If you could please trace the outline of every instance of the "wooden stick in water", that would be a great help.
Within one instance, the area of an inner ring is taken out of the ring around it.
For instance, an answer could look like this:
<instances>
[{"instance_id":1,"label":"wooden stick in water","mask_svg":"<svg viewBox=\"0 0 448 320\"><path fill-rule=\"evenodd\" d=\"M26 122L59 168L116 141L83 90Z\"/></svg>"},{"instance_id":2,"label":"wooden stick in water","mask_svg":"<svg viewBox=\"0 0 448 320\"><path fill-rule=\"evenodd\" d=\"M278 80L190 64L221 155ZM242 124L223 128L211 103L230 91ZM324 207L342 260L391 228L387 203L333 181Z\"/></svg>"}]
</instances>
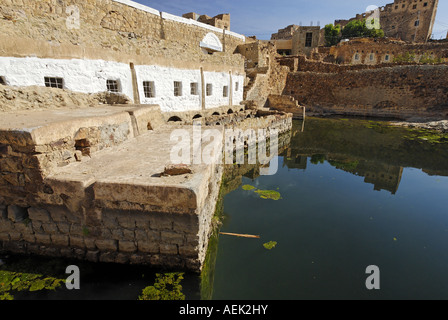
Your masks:
<instances>
[{"instance_id":1,"label":"wooden stick in water","mask_svg":"<svg viewBox=\"0 0 448 320\"><path fill-rule=\"evenodd\" d=\"M220 234L225 235L240 237L249 238L259 239L260 237L261 236L254 235L242 234L230 233L220 232Z\"/></svg>"}]
</instances>

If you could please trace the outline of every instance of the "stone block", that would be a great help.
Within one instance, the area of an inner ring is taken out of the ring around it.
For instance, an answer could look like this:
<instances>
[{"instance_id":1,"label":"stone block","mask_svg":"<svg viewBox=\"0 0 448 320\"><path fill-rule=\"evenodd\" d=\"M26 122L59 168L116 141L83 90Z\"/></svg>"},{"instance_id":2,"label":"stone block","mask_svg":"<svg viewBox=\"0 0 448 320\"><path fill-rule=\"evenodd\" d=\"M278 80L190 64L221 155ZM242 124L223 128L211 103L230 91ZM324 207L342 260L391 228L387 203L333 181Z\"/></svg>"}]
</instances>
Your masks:
<instances>
[{"instance_id":1,"label":"stone block","mask_svg":"<svg viewBox=\"0 0 448 320\"><path fill-rule=\"evenodd\" d=\"M188 257L196 257L198 256L198 252L197 247L189 246L179 246L179 253L181 256Z\"/></svg>"},{"instance_id":2,"label":"stone block","mask_svg":"<svg viewBox=\"0 0 448 320\"><path fill-rule=\"evenodd\" d=\"M28 218L28 210L25 208L12 205L13 206L8 206L8 210L7 208L8 214L8 218L12 221L16 223L19 222L21 222Z\"/></svg>"},{"instance_id":3,"label":"stone block","mask_svg":"<svg viewBox=\"0 0 448 320\"><path fill-rule=\"evenodd\" d=\"M85 245L88 250L95 250L97 249L96 244L96 240L95 238L85 237L84 240Z\"/></svg>"},{"instance_id":4,"label":"stone block","mask_svg":"<svg viewBox=\"0 0 448 320\"><path fill-rule=\"evenodd\" d=\"M70 224L66 222L57 222L56 225L58 229L59 232L63 234L69 234L70 230Z\"/></svg>"},{"instance_id":5,"label":"stone block","mask_svg":"<svg viewBox=\"0 0 448 320\"><path fill-rule=\"evenodd\" d=\"M152 230L172 230L173 228L173 221L171 217L171 215L165 214L154 214L150 216L150 226Z\"/></svg>"},{"instance_id":6,"label":"stone block","mask_svg":"<svg viewBox=\"0 0 448 320\"><path fill-rule=\"evenodd\" d=\"M98 261L104 263L113 263L115 262L116 254L115 252L101 252Z\"/></svg>"},{"instance_id":7,"label":"stone block","mask_svg":"<svg viewBox=\"0 0 448 320\"><path fill-rule=\"evenodd\" d=\"M70 235L69 239L69 243L71 247L80 248L85 248L85 245L84 238L79 236L74 236Z\"/></svg>"},{"instance_id":8,"label":"stone block","mask_svg":"<svg viewBox=\"0 0 448 320\"><path fill-rule=\"evenodd\" d=\"M135 227L135 219L133 219L133 217L125 213L124 213L116 218L120 226L124 228L130 229L134 229Z\"/></svg>"},{"instance_id":9,"label":"stone block","mask_svg":"<svg viewBox=\"0 0 448 320\"><path fill-rule=\"evenodd\" d=\"M123 238L124 240L133 241L135 238L135 231L133 230L124 229L123 232Z\"/></svg>"},{"instance_id":10,"label":"stone block","mask_svg":"<svg viewBox=\"0 0 448 320\"><path fill-rule=\"evenodd\" d=\"M102 250L103 251L117 251L118 247L117 242L116 240L96 240L95 243L98 249Z\"/></svg>"},{"instance_id":11,"label":"stone block","mask_svg":"<svg viewBox=\"0 0 448 320\"><path fill-rule=\"evenodd\" d=\"M166 231L162 231L161 234L161 241L164 243L170 244L174 244L183 245L184 243L184 235L179 233L172 232Z\"/></svg>"},{"instance_id":12,"label":"stone block","mask_svg":"<svg viewBox=\"0 0 448 320\"><path fill-rule=\"evenodd\" d=\"M99 261L99 251L88 251L85 256L85 259L88 261L93 262L95 263Z\"/></svg>"},{"instance_id":13,"label":"stone block","mask_svg":"<svg viewBox=\"0 0 448 320\"><path fill-rule=\"evenodd\" d=\"M137 243L138 251L141 252L146 253L150 253L155 254L160 252L160 246L158 242L142 241L141 241Z\"/></svg>"},{"instance_id":14,"label":"stone block","mask_svg":"<svg viewBox=\"0 0 448 320\"><path fill-rule=\"evenodd\" d=\"M22 240L22 233L18 232L11 232L9 233L11 241L18 241Z\"/></svg>"},{"instance_id":15,"label":"stone block","mask_svg":"<svg viewBox=\"0 0 448 320\"><path fill-rule=\"evenodd\" d=\"M59 246L63 246L65 247L69 245L69 237L66 235L62 235L54 234L56 235L51 235L51 240L54 245Z\"/></svg>"},{"instance_id":16,"label":"stone block","mask_svg":"<svg viewBox=\"0 0 448 320\"><path fill-rule=\"evenodd\" d=\"M34 243L36 242L36 238L34 234L32 233L23 233L22 236L23 240L28 243Z\"/></svg>"},{"instance_id":17,"label":"stone block","mask_svg":"<svg viewBox=\"0 0 448 320\"><path fill-rule=\"evenodd\" d=\"M150 255L149 255L134 254L130 256L130 263L134 265L149 265L150 263Z\"/></svg>"},{"instance_id":18,"label":"stone block","mask_svg":"<svg viewBox=\"0 0 448 320\"><path fill-rule=\"evenodd\" d=\"M119 241L119 251L123 252L132 253L136 252L137 248L136 244L134 242L130 241Z\"/></svg>"},{"instance_id":19,"label":"stone block","mask_svg":"<svg viewBox=\"0 0 448 320\"><path fill-rule=\"evenodd\" d=\"M49 245L51 244L51 240L50 235L46 234L35 233L36 243L45 245Z\"/></svg>"},{"instance_id":20,"label":"stone block","mask_svg":"<svg viewBox=\"0 0 448 320\"><path fill-rule=\"evenodd\" d=\"M28 208L28 213L29 217L32 221L36 220L38 221L47 222L51 221L50 214L47 210L38 208Z\"/></svg>"},{"instance_id":21,"label":"stone block","mask_svg":"<svg viewBox=\"0 0 448 320\"><path fill-rule=\"evenodd\" d=\"M0 232L0 241L9 241L10 239L9 233L4 232Z\"/></svg>"},{"instance_id":22,"label":"stone block","mask_svg":"<svg viewBox=\"0 0 448 320\"><path fill-rule=\"evenodd\" d=\"M56 224L54 223L44 223L43 222L42 227L45 233L52 234L54 234L58 232L58 229Z\"/></svg>"},{"instance_id":23,"label":"stone block","mask_svg":"<svg viewBox=\"0 0 448 320\"><path fill-rule=\"evenodd\" d=\"M114 262L120 264L127 264L129 261L129 254L119 252L116 256Z\"/></svg>"},{"instance_id":24,"label":"stone block","mask_svg":"<svg viewBox=\"0 0 448 320\"><path fill-rule=\"evenodd\" d=\"M172 255L177 255L178 253L178 249L177 245L171 244L166 244L164 243L160 245L160 252L161 254Z\"/></svg>"},{"instance_id":25,"label":"stone block","mask_svg":"<svg viewBox=\"0 0 448 320\"><path fill-rule=\"evenodd\" d=\"M7 211L7 207L3 205L0 205L0 219L6 219L8 218Z\"/></svg>"},{"instance_id":26,"label":"stone block","mask_svg":"<svg viewBox=\"0 0 448 320\"><path fill-rule=\"evenodd\" d=\"M47 208L48 211L52 220L56 222L64 222L68 221L67 216L68 214L69 216L69 212L65 207L59 206L52 206Z\"/></svg>"}]
</instances>

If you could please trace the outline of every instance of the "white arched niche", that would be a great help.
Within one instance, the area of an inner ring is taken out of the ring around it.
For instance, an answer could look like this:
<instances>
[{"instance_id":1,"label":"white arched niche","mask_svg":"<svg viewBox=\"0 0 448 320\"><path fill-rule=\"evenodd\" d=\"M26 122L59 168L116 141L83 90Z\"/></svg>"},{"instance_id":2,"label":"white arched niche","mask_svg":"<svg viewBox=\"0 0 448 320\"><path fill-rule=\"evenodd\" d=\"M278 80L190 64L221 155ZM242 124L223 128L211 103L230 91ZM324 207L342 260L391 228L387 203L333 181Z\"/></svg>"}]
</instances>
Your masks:
<instances>
[{"instance_id":1,"label":"white arched niche","mask_svg":"<svg viewBox=\"0 0 448 320\"><path fill-rule=\"evenodd\" d=\"M222 52L223 50L223 46L221 42L217 36L213 33L208 33L203 39L200 43L200 47L202 48L204 52L209 53L218 52Z\"/></svg>"}]
</instances>

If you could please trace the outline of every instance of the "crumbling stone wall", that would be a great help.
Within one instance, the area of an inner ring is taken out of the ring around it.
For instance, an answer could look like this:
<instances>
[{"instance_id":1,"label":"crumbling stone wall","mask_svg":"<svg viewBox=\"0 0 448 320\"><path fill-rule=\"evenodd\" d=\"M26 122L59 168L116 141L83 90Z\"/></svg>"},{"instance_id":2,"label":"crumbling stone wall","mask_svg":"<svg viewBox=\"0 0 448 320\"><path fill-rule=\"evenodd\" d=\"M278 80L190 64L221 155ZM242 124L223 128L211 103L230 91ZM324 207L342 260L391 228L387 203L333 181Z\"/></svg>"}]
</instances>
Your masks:
<instances>
[{"instance_id":1,"label":"crumbling stone wall","mask_svg":"<svg viewBox=\"0 0 448 320\"><path fill-rule=\"evenodd\" d=\"M448 117L448 89L445 80L448 75L448 65L410 65L404 66L388 67L330 73L302 72L289 73L283 94L293 96L299 103L307 108L307 114L338 114L383 117L393 117L404 119L415 117L444 119Z\"/></svg>"},{"instance_id":2,"label":"crumbling stone wall","mask_svg":"<svg viewBox=\"0 0 448 320\"><path fill-rule=\"evenodd\" d=\"M390 39L355 39L347 42L342 42L337 45L330 48L319 48L318 51L326 56L324 61L335 62L342 64L363 64L372 65L386 63L392 63L401 57L412 54L415 58L415 62L419 62L421 58L425 58L435 61L448 61L448 43L438 42L430 42L422 44L408 43Z\"/></svg>"},{"instance_id":3,"label":"crumbling stone wall","mask_svg":"<svg viewBox=\"0 0 448 320\"><path fill-rule=\"evenodd\" d=\"M256 42L238 46L237 53L239 53L245 57L247 66L246 72L248 79L244 89L244 99L250 101L254 101L258 107L265 107L267 100L269 94L280 94L283 90L285 82L289 69L286 67L279 64L277 60L279 56L277 53L275 42L256 41Z\"/></svg>"}]
</instances>

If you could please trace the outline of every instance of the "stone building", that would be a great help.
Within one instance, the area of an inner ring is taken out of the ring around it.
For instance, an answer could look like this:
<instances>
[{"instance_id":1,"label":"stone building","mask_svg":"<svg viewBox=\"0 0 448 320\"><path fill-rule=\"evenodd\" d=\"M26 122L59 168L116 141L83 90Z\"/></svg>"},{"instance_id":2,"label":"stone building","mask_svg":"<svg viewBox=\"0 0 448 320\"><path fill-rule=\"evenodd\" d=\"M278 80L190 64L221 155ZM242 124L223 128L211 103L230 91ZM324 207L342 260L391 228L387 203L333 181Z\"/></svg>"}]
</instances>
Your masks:
<instances>
[{"instance_id":1,"label":"stone building","mask_svg":"<svg viewBox=\"0 0 448 320\"><path fill-rule=\"evenodd\" d=\"M272 34L271 39L272 40L291 40L294 34L300 27L301 26L295 25L290 25L285 28L281 29L279 29L277 33Z\"/></svg>"},{"instance_id":2,"label":"stone building","mask_svg":"<svg viewBox=\"0 0 448 320\"><path fill-rule=\"evenodd\" d=\"M321 43L321 28L318 26L303 26L291 25L287 27L278 31L278 33L272 34L271 41L275 42L279 54L286 55L294 55L303 54L310 56L314 48L317 48Z\"/></svg>"},{"instance_id":3,"label":"stone building","mask_svg":"<svg viewBox=\"0 0 448 320\"><path fill-rule=\"evenodd\" d=\"M439 0L393 0L395 2L379 8L381 28L384 30L386 37L395 38L410 42L425 42L431 38L434 23L436 16L438 4ZM336 20L335 25L339 24L343 27L349 22L353 20L358 20L370 18L373 13L369 13L357 14L354 18L347 20Z\"/></svg>"},{"instance_id":4,"label":"stone building","mask_svg":"<svg viewBox=\"0 0 448 320\"><path fill-rule=\"evenodd\" d=\"M50 1L11 0L2 5L0 12L0 26L3 31L0 37L0 77L5 84L18 87L31 86L46 86L84 93L96 93L106 91L127 96L131 102L145 104L159 104L163 113L201 110L240 103L243 99L243 86L245 77L244 58L234 53L236 46L245 43L245 36L194 20L171 15L129 0L112 0L89 2L77 0L72 2ZM223 21L227 19L230 24L230 17L222 16Z\"/></svg>"},{"instance_id":5,"label":"stone building","mask_svg":"<svg viewBox=\"0 0 448 320\"><path fill-rule=\"evenodd\" d=\"M200 15L196 13L192 12L191 13L187 13L182 16L182 17L195 20L199 22L207 24L221 29L230 30L230 14L220 14L214 17L211 17L207 15Z\"/></svg>"}]
</instances>

